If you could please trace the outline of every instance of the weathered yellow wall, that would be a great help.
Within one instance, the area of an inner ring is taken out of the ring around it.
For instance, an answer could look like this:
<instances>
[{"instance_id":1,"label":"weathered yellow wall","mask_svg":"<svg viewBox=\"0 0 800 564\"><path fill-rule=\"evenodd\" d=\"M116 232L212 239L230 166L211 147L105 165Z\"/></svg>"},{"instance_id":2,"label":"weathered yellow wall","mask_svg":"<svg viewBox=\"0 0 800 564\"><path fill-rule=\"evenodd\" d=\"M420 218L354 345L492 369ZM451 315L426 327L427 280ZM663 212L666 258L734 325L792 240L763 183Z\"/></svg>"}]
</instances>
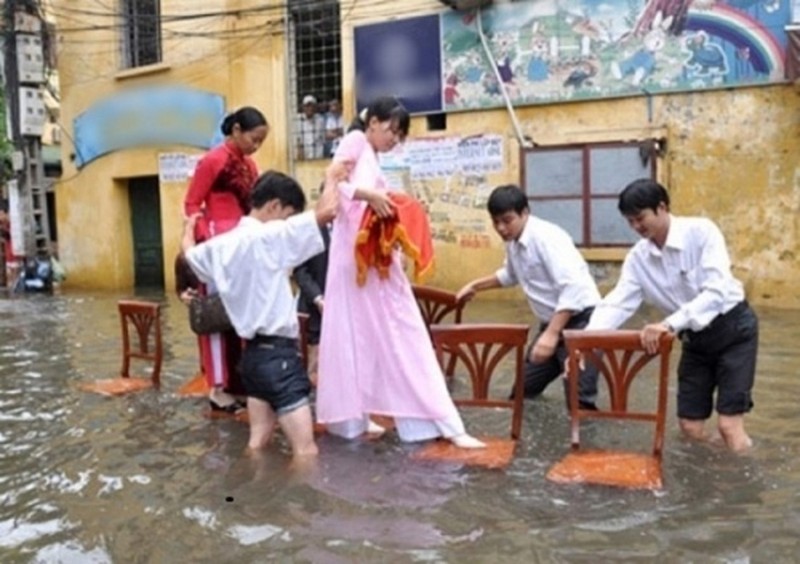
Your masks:
<instances>
[{"instance_id":1,"label":"weathered yellow wall","mask_svg":"<svg viewBox=\"0 0 800 564\"><path fill-rule=\"evenodd\" d=\"M735 272L743 281L753 303L800 307L800 294L794 288L799 275L798 252L800 197L800 91L795 85L772 86L655 96L649 113L645 97L522 107L516 109L523 132L540 144L630 140L656 136L667 138L667 153L659 164L659 175L671 191L675 214L706 215L718 223L727 237ZM280 9L264 15L203 21L203 28L245 29L262 22L276 33L228 41L182 37L165 41L163 70L148 76L120 77L114 32L94 32L87 38L100 43L62 43L59 68L62 86L62 121L70 134L73 118L98 100L121 89L153 82L182 84L223 94L230 109L246 104L258 106L270 120L272 133L256 157L261 169L291 170L308 192L315 193L324 171L325 161L291 163L288 159L289 117L296 111L287 101L285 48ZM67 159L72 149L65 143L64 179L57 189L60 248L71 286L129 288L133 281L130 226L124 180L132 176L157 174L157 153L197 150L185 147L158 147L125 151L99 158L78 173ZM484 210L438 202L431 205L433 228L437 231L437 272L431 283L454 289L473 277L493 271L502 262L503 250ZM520 182L519 148L509 116L503 108L488 111L447 114L447 131L428 133L425 118L414 118L410 136L500 134L504 139L506 171L485 177L477 188L471 179L458 177L415 183L411 189L434 200L445 188L460 194L489 189L501 183ZM354 115L353 26L443 10L435 0L413 0L388 4L342 0L343 105L347 122ZM185 186L166 183L161 190L167 288L172 286L172 261L180 233L181 203ZM586 251L603 289L614 282L618 260L625 251ZM197 12L197 3L191 0L162 0L162 13ZM246 0L203 2L203 11L250 6ZM93 0L61 0L70 7L97 10ZM478 240L465 238L454 231L465 226ZM197 21L181 24L186 31L199 27ZM520 297L512 291L494 295Z\"/></svg>"},{"instance_id":2,"label":"weathered yellow wall","mask_svg":"<svg viewBox=\"0 0 800 564\"><path fill-rule=\"evenodd\" d=\"M798 260L800 229L800 89L792 84L654 96L650 112L645 97L522 107L516 108L522 131L540 145L588 142L623 141L655 137L667 138L667 153L659 163L659 177L670 190L675 214L708 216L719 224L727 239L735 274L745 283L751 302L788 307L800 307L800 293L795 289L800 270ZM508 112L502 109L479 112L449 113L446 131L428 133L425 118L413 119L411 136L441 135L445 136L496 133L504 136L507 168L503 174L491 175L486 180L492 187L507 182L521 183L519 147ZM493 232L486 213L481 210L484 220L483 233L490 238L490 248L465 248L458 243L436 242L438 269L432 283L454 289L474 276L491 272L502 262L503 250L499 239ZM431 0L413 0L388 6L348 1L342 2L342 14L348 14L343 23L343 63L344 107L350 110L354 103L353 26L442 10L441 3ZM625 251L591 250L584 251L603 290L611 286L618 275L618 260ZM451 189L464 189L465 178L454 177L443 181L412 186L417 193L426 187L435 195L447 185ZM473 210L461 209L459 213L469 215L465 223L478 222ZM431 206L435 224L437 205ZM451 207L448 211L450 216L459 209Z\"/></svg>"},{"instance_id":3,"label":"weathered yellow wall","mask_svg":"<svg viewBox=\"0 0 800 564\"><path fill-rule=\"evenodd\" d=\"M59 69L62 99L62 120L69 140L74 118L99 101L123 90L151 85L182 85L223 95L229 111L248 104L260 108L271 124L271 134L255 157L260 169L275 168L286 170L288 166L286 144L288 125L286 116L284 50L280 9L244 17L221 17L165 23L162 48L163 63L139 69L121 70L116 30L70 32L77 24L70 18L57 21L62 33L59 43ZM101 289L131 289L134 279L131 223L126 181L134 177L158 175L158 154L167 152L200 153L200 149L183 146L163 146L128 149L105 155L77 170L71 157L74 147L67 141L63 145L64 178L56 188L60 257L69 274L66 287ZM163 183L160 191L166 289L174 288L173 258L178 251L182 224L182 203L187 183ZM161 0L162 15L197 13L201 6L193 0ZM102 14L103 10L90 0L54 0L57 14L69 13L59 7ZM209 12L253 7L247 0L218 0L202 2L202 11ZM82 14L80 27L108 27L108 16ZM233 32L242 33L233 39L214 37L190 38L180 32ZM247 29L255 26L264 31L257 35Z\"/></svg>"}]
</instances>

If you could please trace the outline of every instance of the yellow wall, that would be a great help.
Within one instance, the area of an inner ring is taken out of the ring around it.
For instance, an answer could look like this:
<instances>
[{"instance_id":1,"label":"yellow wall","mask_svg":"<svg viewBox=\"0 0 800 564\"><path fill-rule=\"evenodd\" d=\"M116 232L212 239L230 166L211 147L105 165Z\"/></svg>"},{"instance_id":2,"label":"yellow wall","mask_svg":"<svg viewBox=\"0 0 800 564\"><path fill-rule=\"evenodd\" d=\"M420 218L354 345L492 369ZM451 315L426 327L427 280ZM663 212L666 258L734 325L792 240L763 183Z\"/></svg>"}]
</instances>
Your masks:
<instances>
[{"instance_id":1,"label":"yellow wall","mask_svg":"<svg viewBox=\"0 0 800 564\"><path fill-rule=\"evenodd\" d=\"M108 28L110 20L93 0L52 0L53 7L61 34L59 40L59 67L62 101L62 123L67 134L63 148L64 173L57 187L57 215L61 260L69 274L67 288L128 289L133 285L133 244L126 182L133 177L158 175L158 154L172 152L199 154L201 149L184 146L166 146L135 148L110 153L87 164L79 171L74 165L74 147L69 143L74 118L100 101L124 90L151 85L182 85L223 95L228 111L248 104L260 108L271 124L271 134L255 157L260 168L288 169L285 141L287 132L285 86L283 17L279 9L244 16L216 17L165 23L162 30L162 63L137 69L122 70L117 32ZM187 182L161 184L160 191L166 289L174 288L173 260L178 250L182 223L182 204ZM207 1L200 4L193 0L161 0L162 15L196 14L199 10L213 12L253 7L247 0ZM102 30L75 32L70 29L97 25ZM184 32L209 33L205 38L188 38ZM79 18L64 16L81 12ZM256 35L249 29L254 27L260 30Z\"/></svg>"},{"instance_id":2,"label":"yellow wall","mask_svg":"<svg viewBox=\"0 0 800 564\"><path fill-rule=\"evenodd\" d=\"M800 88L796 85L777 85L706 92L654 96L650 113L644 97L521 107L515 108L523 133L542 145L585 142L624 141L654 137L667 138L667 153L659 163L659 178L670 190L674 214L707 216L717 222L727 239L735 274L745 283L751 301L760 304L800 308L800 293L795 289L800 273L800 116ZM495 133L504 136L507 168L503 174L491 175L485 180L492 186L508 182L521 183L519 149L511 119L505 109L447 114L447 131L427 132L425 118L413 118L411 136L441 135L445 136ZM343 23L343 62L344 108L354 105L353 26L441 11L444 6L433 0L414 0L390 5L343 0L341 13L349 15ZM491 248L465 248L459 244L436 241L438 272L431 283L455 289L475 275L492 272L502 261L503 249L484 212L484 233L490 237ZM615 251L589 250L585 253L603 290L611 286L616 279L619 258L625 255L622 249ZM446 184L452 189L467 181L456 176L441 182L427 182L434 194ZM473 217L473 210L460 212Z\"/></svg>"},{"instance_id":3,"label":"yellow wall","mask_svg":"<svg viewBox=\"0 0 800 564\"><path fill-rule=\"evenodd\" d=\"M654 96L651 113L644 97L516 108L523 132L540 144L630 140L655 136L667 138L667 153L659 164L659 175L671 191L675 214L706 215L718 223L727 237L734 268L755 303L800 307L800 294L793 288L799 276L798 253L800 194L800 92L796 86L778 85L707 92ZM272 134L256 157L261 168L292 170L306 189L313 194L324 173L324 161L290 163L288 159L288 121L295 109L287 104L285 44L277 11L266 14L202 21L202 28L245 29L272 17L275 35L225 40L178 38L164 41L164 63L151 75L120 76L113 32L92 32L91 40L105 39L98 44L62 41L59 69L62 88L62 121L70 134L72 119L96 101L119 90L148 83L176 83L223 94L230 110L247 103L261 108L272 125ZM158 152L197 152L188 147L156 147L124 151L102 157L77 172L67 158L73 149L65 142L64 179L57 189L60 248L71 286L125 289L132 285L131 233L123 180L132 176L156 174ZM460 239L453 243L437 238L437 272L431 283L455 289L472 277L493 271L502 262L502 248L484 210L437 204L431 206L433 228L441 232L467 228L481 238L477 249ZM505 182L520 182L519 146L505 109L447 114L447 131L428 133L425 118L413 119L411 136L499 134L504 138L506 170L483 178L482 191ZM343 102L346 121L353 117L353 25L446 9L433 0L371 3L342 0ZM161 190L167 288L172 286L172 262L180 231L180 203L186 186L166 183ZM443 190L474 191L473 179L457 177L413 184L414 192L436 195ZM614 282L617 264L607 261L625 253L586 252L603 288ZM191 0L162 0L162 13L197 12L197 3ZM252 1L203 2L203 11L250 6ZM73 8L98 9L92 0L61 0ZM201 28L199 22L189 22L184 29ZM452 225L441 225L441 217L448 217ZM519 297L515 292L495 294Z\"/></svg>"}]
</instances>

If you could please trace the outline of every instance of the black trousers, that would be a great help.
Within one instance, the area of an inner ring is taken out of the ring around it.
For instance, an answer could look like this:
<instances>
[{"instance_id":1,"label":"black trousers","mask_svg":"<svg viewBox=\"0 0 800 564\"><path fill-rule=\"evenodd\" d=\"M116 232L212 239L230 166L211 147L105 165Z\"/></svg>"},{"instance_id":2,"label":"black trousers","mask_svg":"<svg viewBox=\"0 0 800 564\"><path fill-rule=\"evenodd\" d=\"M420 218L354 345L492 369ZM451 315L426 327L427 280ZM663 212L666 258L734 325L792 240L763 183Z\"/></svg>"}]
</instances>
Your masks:
<instances>
[{"instance_id":1,"label":"black trousers","mask_svg":"<svg viewBox=\"0 0 800 564\"><path fill-rule=\"evenodd\" d=\"M559 339L555 352L552 357L543 362L535 363L530 362L529 357L530 350L536 342L536 339L529 349L525 364L525 398L534 398L540 395L552 381L558 378L563 372L568 354L562 333ZM586 368L579 374L579 403L585 406L594 405L597 397L597 383L598 373L597 368L588 362ZM574 314L566 325L564 329L582 329L588 324L594 308L590 307ZM547 323L541 323L536 338L537 340L547 327ZM567 401L569 400L567 379L563 379L564 390Z\"/></svg>"}]
</instances>

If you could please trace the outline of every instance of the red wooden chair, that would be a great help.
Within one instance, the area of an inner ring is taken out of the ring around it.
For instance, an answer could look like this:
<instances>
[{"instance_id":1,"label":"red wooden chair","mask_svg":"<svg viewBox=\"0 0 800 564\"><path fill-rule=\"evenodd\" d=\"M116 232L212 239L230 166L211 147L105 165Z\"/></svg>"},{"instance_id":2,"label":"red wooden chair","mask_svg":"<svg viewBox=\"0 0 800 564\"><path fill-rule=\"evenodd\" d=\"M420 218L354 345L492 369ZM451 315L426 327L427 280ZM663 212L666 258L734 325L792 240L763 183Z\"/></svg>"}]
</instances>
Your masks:
<instances>
[{"instance_id":1,"label":"red wooden chair","mask_svg":"<svg viewBox=\"0 0 800 564\"><path fill-rule=\"evenodd\" d=\"M441 362L446 351L452 359L457 359L467 374L471 393L468 397L454 397L454 403L461 407L507 409L510 415L509 438L480 437L488 445L486 449L459 449L445 441L430 444L416 453L414 458L457 460L465 463L494 467L504 467L511 461L516 443L521 433L524 391L524 362L529 326L520 324L462 324L458 325L435 325L431 327L433 341ZM513 353L514 364L514 399L508 399L506 385L497 396L492 395L491 385L493 377L498 375L500 362Z\"/></svg>"},{"instance_id":2,"label":"red wooden chair","mask_svg":"<svg viewBox=\"0 0 800 564\"><path fill-rule=\"evenodd\" d=\"M444 323L448 318L452 318L452 324L462 324L462 315L466 302L456 300L456 294L442 289L428 286L412 285L412 290L429 333L432 326ZM443 352L444 356L448 358L444 370L447 377L452 377L454 373L456 357Z\"/></svg>"},{"instance_id":3,"label":"red wooden chair","mask_svg":"<svg viewBox=\"0 0 800 564\"><path fill-rule=\"evenodd\" d=\"M106 395L120 395L153 387L160 388L160 374L163 355L162 346L160 311L160 304L151 302L124 300L118 302L122 333L122 365L119 378L98 380L80 384L82 389ZM130 370L132 358L152 362L152 371L149 378L131 377ZM131 332L131 326L135 331Z\"/></svg>"},{"instance_id":4,"label":"red wooden chair","mask_svg":"<svg viewBox=\"0 0 800 564\"><path fill-rule=\"evenodd\" d=\"M661 467L665 429L670 355L674 339L667 334L661 338L659 351L654 355L647 354L641 345L639 331L602 331L568 330L563 333L569 354L567 370L571 409L571 452L548 472L547 479L562 483L591 483L623 487L657 489L663 485ZM582 422L589 419L598 419L645 422L654 426L652 448L646 453L623 450L580 450L580 427ZM578 400L578 377L580 361L595 364L607 385L609 408L596 411L581 409ZM632 410L629 406L631 383L652 362L658 362L658 373L655 392L654 406L646 410Z\"/></svg>"}]
</instances>

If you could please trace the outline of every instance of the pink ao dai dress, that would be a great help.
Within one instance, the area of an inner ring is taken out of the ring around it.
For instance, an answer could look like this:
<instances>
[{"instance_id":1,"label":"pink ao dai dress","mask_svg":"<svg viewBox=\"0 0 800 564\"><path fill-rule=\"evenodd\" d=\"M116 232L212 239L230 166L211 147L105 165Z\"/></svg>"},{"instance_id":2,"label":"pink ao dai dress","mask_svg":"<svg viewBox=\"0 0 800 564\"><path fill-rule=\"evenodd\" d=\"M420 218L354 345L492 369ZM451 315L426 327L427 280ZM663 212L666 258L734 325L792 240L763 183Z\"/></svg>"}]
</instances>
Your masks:
<instances>
[{"instance_id":1,"label":"pink ao dai dress","mask_svg":"<svg viewBox=\"0 0 800 564\"><path fill-rule=\"evenodd\" d=\"M339 184L341 195L339 212L333 223L321 334L316 412L318 421L325 424L331 433L348 438L356 437L366 431L369 413L393 417L400 437L403 441L421 441L441 436L449 438L465 433L463 422L450 396L427 331L397 252L388 279L380 279L376 271L371 268L364 287L356 284L355 240L367 203L353 198L356 188L387 189L376 154L362 131L352 131L343 138L334 157L334 161L351 161L356 164L347 181Z\"/></svg>"}]
</instances>

